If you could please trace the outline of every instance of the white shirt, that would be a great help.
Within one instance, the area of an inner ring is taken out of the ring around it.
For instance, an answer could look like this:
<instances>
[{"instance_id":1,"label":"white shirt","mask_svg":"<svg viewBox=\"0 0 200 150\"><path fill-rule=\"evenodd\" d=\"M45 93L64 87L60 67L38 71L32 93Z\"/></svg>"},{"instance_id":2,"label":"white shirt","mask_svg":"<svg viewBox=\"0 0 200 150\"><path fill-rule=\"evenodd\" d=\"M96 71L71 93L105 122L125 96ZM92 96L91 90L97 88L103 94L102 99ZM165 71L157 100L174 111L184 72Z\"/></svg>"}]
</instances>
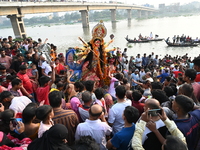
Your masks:
<instances>
[{"instance_id":1,"label":"white shirt","mask_svg":"<svg viewBox=\"0 0 200 150\"><path fill-rule=\"evenodd\" d=\"M135 59L136 61L135 60L136 64L137 67L141 67L142 65L142 58L137 58ZM141 63L138 63L136 62L140 62Z\"/></svg>"},{"instance_id":2,"label":"white shirt","mask_svg":"<svg viewBox=\"0 0 200 150\"><path fill-rule=\"evenodd\" d=\"M21 97L14 97L11 102L11 106L10 104L9 109L15 110L13 111L16 113L22 113L24 109L28 104L32 102L28 97L24 96L19 96Z\"/></svg>"},{"instance_id":3,"label":"white shirt","mask_svg":"<svg viewBox=\"0 0 200 150\"><path fill-rule=\"evenodd\" d=\"M97 119L99 120L93 120L85 119L87 120L83 123L80 123L77 127L75 135L75 139L77 140L80 139L81 136L86 136L90 135L93 139L94 138L97 143L100 144L100 150L107 150L106 145L106 135L110 135L111 131L112 133L112 128L105 122L101 122L101 120Z\"/></svg>"},{"instance_id":4,"label":"white shirt","mask_svg":"<svg viewBox=\"0 0 200 150\"><path fill-rule=\"evenodd\" d=\"M131 106L131 101L127 101L126 99L126 101L114 104L109 111L108 122L114 125L111 127L113 128L113 132L114 134L118 132L122 129L124 125L124 121L122 117L124 110L126 106Z\"/></svg>"},{"instance_id":5,"label":"white shirt","mask_svg":"<svg viewBox=\"0 0 200 150\"><path fill-rule=\"evenodd\" d=\"M47 76L49 72L53 70L52 69L50 65L45 61L44 61L41 66L42 70L43 68L46 75L47 73Z\"/></svg>"},{"instance_id":6,"label":"white shirt","mask_svg":"<svg viewBox=\"0 0 200 150\"><path fill-rule=\"evenodd\" d=\"M40 126L38 132L38 138L41 138L44 132L48 130L49 130L50 127L51 129L53 122L52 120L52 124L48 125L49 124L43 124L42 120L40 123Z\"/></svg>"}]
</instances>

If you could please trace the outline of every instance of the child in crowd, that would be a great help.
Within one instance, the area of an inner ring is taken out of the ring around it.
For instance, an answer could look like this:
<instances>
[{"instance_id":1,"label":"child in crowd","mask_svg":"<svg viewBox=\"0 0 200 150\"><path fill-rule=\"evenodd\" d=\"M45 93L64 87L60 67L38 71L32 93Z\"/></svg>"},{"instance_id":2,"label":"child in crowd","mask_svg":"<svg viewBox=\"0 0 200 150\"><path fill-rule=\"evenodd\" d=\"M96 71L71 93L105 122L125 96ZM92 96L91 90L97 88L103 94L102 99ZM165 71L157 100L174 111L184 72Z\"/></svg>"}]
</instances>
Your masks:
<instances>
[{"instance_id":1,"label":"child in crowd","mask_svg":"<svg viewBox=\"0 0 200 150\"><path fill-rule=\"evenodd\" d=\"M32 74L32 78L36 81L37 81L39 76L37 68L35 64L32 64L32 68L31 72Z\"/></svg>"},{"instance_id":2,"label":"child in crowd","mask_svg":"<svg viewBox=\"0 0 200 150\"><path fill-rule=\"evenodd\" d=\"M41 120L39 129L38 134L38 138L41 138L44 132L54 125L52 118L54 117L54 113L52 107L49 105L44 105L39 107L38 107L35 113L36 113L36 119L37 117L40 121Z\"/></svg>"},{"instance_id":3,"label":"child in crowd","mask_svg":"<svg viewBox=\"0 0 200 150\"><path fill-rule=\"evenodd\" d=\"M13 79L11 83L12 87L9 91L11 92L14 97L16 97L23 96L20 90L22 86L22 81L20 79L14 78L16 79Z\"/></svg>"}]
</instances>

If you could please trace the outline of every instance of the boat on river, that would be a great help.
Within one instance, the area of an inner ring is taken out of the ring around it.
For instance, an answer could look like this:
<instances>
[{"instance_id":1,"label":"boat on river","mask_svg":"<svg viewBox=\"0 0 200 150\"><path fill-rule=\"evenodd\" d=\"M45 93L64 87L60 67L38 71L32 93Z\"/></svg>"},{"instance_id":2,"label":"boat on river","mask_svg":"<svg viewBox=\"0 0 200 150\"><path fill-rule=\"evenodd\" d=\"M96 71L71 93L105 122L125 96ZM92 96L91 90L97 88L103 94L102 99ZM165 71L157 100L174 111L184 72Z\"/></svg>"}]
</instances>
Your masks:
<instances>
[{"instance_id":1,"label":"boat on river","mask_svg":"<svg viewBox=\"0 0 200 150\"><path fill-rule=\"evenodd\" d=\"M189 42L181 43L176 43L168 42L166 39L165 43L166 42L168 46L177 47L191 47L198 46L198 44L194 43L187 43Z\"/></svg>"},{"instance_id":2,"label":"boat on river","mask_svg":"<svg viewBox=\"0 0 200 150\"><path fill-rule=\"evenodd\" d=\"M146 43L150 41L148 40L137 40L129 39L126 37L125 39L130 43Z\"/></svg>"},{"instance_id":3,"label":"boat on river","mask_svg":"<svg viewBox=\"0 0 200 150\"><path fill-rule=\"evenodd\" d=\"M154 40L154 42L158 41L162 41L164 39L162 38L147 39L145 38L137 40L138 39L129 39L128 36L125 38L129 43L142 43L153 42Z\"/></svg>"}]
</instances>

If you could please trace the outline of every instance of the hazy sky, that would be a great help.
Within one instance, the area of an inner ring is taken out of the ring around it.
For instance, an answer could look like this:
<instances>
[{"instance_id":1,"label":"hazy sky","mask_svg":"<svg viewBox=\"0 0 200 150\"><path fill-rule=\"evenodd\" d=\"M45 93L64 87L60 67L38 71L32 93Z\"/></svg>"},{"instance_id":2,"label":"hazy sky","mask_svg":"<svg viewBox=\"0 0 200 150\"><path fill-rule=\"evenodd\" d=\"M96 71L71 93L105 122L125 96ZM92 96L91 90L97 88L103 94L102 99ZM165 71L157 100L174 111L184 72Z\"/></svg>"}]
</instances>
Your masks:
<instances>
[{"instance_id":1,"label":"hazy sky","mask_svg":"<svg viewBox=\"0 0 200 150\"><path fill-rule=\"evenodd\" d=\"M197 1L200 2L200 0L124 0L125 4L127 1L127 3L142 4L149 3L147 4L157 5L163 3L167 4L168 5L172 3L175 3L180 2L180 4L182 4L189 3L193 1Z\"/></svg>"}]
</instances>

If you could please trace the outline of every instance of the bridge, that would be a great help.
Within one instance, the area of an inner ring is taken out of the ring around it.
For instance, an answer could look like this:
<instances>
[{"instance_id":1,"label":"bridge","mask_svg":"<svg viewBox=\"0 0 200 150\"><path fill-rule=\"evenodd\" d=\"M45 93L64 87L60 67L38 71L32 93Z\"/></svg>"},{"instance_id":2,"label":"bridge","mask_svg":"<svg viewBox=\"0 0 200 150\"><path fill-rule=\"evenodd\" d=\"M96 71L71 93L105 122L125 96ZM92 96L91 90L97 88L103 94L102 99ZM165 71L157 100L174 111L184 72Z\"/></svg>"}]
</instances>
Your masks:
<instances>
[{"instance_id":1,"label":"bridge","mask_svg":"<svg viewBox=\"0 0 200 150\"><path fill-rule=\"evenodd\" d=\"M43 13L62 12L73 11L77 11L81 12L82 22L83 29L84 28L89 28L89 20L88 11L93 10L110 10L111 12L111 17L112 25L116 27L116 10L119 9L126 9L128 13L127 17L129 22L131 21L131 10L137 10L138 12L138 17L140 18L143 11L146 16L150 13L155 12L159 11L158 10L153 8L141 6L126 4L106 3L97 3L77 2L0 2L0 16L6 16L10 18L11 22L14 32L16 38L25 38L26 36L25 28L23 20L24 15L27 14Z\"/></svg>"}]
</instances>

